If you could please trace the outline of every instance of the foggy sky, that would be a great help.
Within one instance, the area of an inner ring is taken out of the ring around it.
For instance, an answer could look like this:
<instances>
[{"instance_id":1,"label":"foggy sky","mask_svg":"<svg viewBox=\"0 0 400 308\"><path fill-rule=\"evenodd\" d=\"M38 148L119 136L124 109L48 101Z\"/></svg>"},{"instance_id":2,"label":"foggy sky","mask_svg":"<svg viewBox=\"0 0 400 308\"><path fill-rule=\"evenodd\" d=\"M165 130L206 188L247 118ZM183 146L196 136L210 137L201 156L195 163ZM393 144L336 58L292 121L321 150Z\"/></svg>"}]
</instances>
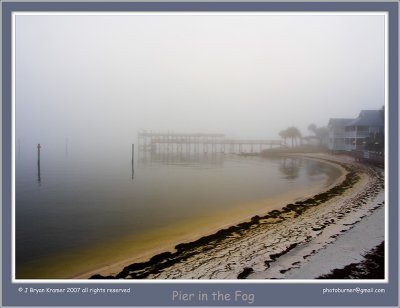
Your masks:
<instances>
[{"instance_id":1,"label":"foggy sky","mask_svg":"<svg viewBox=\"0 0 400 308\"><path fill-rule=\"evenodd\" d=\"M247 138L278 139L279 131L293 125L299 128L304 135L308 135L307 126L311 123L321 126L327 125L330 117L356 117L361 109L379 109L384 103L384 16L188 16L175 14L168 16L16 16L16 138L23 143L64 143L65 139L81 144L121 144L134 142L139 130L222 133L231 138Z\"/></svg>"}]
</instances>

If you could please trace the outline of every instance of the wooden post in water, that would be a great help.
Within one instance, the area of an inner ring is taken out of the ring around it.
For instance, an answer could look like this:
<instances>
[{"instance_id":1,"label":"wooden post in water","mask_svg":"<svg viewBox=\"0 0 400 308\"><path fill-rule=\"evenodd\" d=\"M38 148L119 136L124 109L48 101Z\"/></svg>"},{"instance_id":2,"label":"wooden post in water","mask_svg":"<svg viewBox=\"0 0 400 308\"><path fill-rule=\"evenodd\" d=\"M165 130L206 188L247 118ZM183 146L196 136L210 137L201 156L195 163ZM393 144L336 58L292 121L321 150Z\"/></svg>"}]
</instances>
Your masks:
<instances>
[{"instance_id":1,"label":"wooden post in water","mask_svg":"<svg viewBox=\"0 0 400 308\"><path fill-rule=\"evenodd\" d=\"M41 147L40 142L37 146L38 154L38 163L37 161L38 167L38 179L39 185L41 181L40 166L40 151Z\"/></svg>"},{"instance_id":2,"label":"wooden post in water","mask_svg":"<svg viewBox=\"0 0 400 308\"><path fill-rule=\"evenodd\" d=\"M135 172L134 168L133 166L134 166L135 150L135 146L132 142L132 179L133 181L133 175Z\"/></svg>"},{"instance_id":3,"label":"wooden post in water","mask_svg":"<svg viewBox=\"0 0 400 308\"><path fill-rule=\"evenodd\" d=\"M66 138L66 144L65 151L67 157L69 152L68 145L68 138Z\"/></svg>"}]
</instances>

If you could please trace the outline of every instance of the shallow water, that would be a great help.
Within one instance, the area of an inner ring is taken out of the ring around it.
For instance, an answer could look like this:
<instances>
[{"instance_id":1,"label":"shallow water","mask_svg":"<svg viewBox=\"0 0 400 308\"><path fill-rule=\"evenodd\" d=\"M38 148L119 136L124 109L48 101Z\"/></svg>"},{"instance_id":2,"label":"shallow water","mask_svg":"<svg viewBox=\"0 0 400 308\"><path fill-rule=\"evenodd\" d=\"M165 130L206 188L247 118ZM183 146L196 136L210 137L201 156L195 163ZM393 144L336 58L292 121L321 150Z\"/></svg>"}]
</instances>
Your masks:
<instances>
[{"instance_id":1,"label":"shallow water","mask_svg":"<svg viewBox=\"0 0 400 308\"><path fill-rule=\"evenodd\" d=\"M272 198L305 188L329 186L340 173L338 169L330 165L312 160L296 158L284 158L270 159L232 155L216 154L137 155L133 167L128 153L79 158L70 153L53 157L41 156L40 173L36 159L16 159L16 268L17 278L58 278L71 277L84 269L121 255L127 255L156 247L174 236L179 237L190 237L191 233L204 229L204 225L219 217L228 217L239 211L256 210L259 205L248 205L258 201ZM61 262L69 263L60 267Z\"/></svg>"}]
</instances>

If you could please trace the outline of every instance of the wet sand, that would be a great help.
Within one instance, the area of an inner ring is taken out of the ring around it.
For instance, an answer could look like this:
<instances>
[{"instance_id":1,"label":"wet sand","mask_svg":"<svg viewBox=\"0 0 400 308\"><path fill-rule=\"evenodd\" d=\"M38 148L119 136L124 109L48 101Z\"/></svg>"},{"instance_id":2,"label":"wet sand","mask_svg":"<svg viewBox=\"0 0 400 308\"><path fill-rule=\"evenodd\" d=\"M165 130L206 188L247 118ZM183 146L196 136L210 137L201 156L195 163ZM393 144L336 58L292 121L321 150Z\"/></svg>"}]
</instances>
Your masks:
<instances>
[{"instance_id":1,"label":"wet sand","mask_svg":"<svg viewBox=\"0 0 400 308\"><path fill-rule=\"evenodd\" d=\"M184 279L237 279L250 278L254 279L277 278L285 278L284 274L291 268L283 268L278 261L291 255L296 258L289 263L301 268L303 260L331 242L364 215L366 209L374 207L376 197L383 191L383 176L379 171L356 164L346 157L314 154L309 158L325 160L327 163L338 164L342 167L342 176L322 193L297 195L293 203L277 202L275 209L265 213L260 213L237 224L232 224L228 227L220 227L220 231L210 230L205 234L196 234L198 239L191 241L184 241L173 248L161 247L159 251L165 251L150 258L125 259L120 262L85 273L77 278L115 278ZM384 206L382 202L375 207Z\"/></svg>"}]
</instances>

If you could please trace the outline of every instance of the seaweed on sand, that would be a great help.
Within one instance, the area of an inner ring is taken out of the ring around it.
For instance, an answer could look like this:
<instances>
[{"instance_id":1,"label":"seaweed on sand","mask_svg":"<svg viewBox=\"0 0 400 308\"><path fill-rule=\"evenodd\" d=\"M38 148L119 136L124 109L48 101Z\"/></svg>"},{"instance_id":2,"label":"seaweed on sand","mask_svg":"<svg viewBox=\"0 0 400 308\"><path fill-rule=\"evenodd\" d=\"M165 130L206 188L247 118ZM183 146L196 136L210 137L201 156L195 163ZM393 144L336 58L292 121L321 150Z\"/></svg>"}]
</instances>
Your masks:
<instances>
[{"instance_id":1,"label":"seaweed on sand","mask_svg":"<svg viewBox=\"0 0 400 308\"><path fill-rule=\"evenodd\" d=\"M353 263L346 266L340 269L335 269L331 271L331 273L318 277L317 279L384 279L385 266L384 261L384 242L373 249L364 256L364 260L358 263Z\"/></svg>"}]
</instances>

